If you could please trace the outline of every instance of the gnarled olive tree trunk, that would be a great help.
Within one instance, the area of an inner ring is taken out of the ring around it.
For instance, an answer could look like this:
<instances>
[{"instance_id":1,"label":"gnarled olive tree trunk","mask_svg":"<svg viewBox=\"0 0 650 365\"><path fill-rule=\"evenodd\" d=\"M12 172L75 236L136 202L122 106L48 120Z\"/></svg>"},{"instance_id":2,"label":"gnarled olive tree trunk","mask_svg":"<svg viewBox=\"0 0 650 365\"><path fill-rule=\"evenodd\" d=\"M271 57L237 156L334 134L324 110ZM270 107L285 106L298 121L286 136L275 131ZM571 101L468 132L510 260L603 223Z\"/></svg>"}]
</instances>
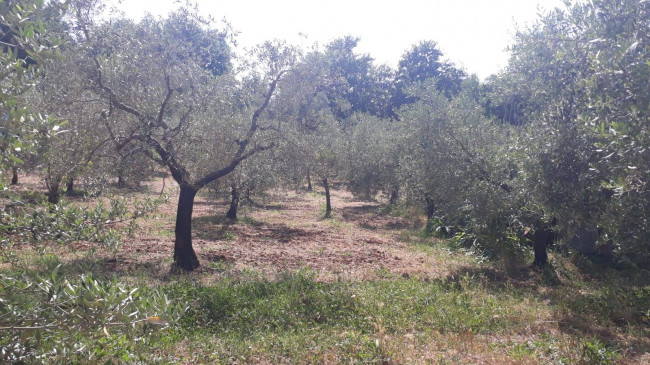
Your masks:
<instances>
[{"instance_id":1,"label":"gnarled olive tree trunk","mask_svg":"<svg viewBox=\"0 0 650 365\"><path fill-rule=\"evenodd\" d=\"M18 183L18 169L15 165L12 169L12 174L11 185L17 185Z\"/></svg>"},{"instance_id":2,"label":"gnarled olive tree trunk","mask_svg":"<svg viewBox=\"0 0 650 365\"><path fill-rule=\"evenodd\" d=\"M400 187L396 186L392 189L391 190L389 200L389 204L391 205L395 205L398 203L399 197L399 188Z\"/></svg>"},{"instance_id":3,"label":"gnarled olive tree trunk","mask_svg":"<svg viewBox=\"0 0 650 365\"><path fill-rule=\"evenodd\" d=\"M548 263L547 247L555 241L557 237L557 233L554 228L557 222L554 218L551 223L541 223L536 226L532 236L534 255L533 267L545 267Z\"/></svg>"},{"instance_id":4,"label":"gnarled olive tree trunk","mask_svg":"<svg viewBox=\"0 0 650 365\"><path fill-rule=\"evenodd\" d=\"M180 195L178 201L176 221L175 232L174 261L175 265L187 271L191 271L199 267L199 262L192 245L192 217L194 201L197 191L196 189L188 185L181 185L180 190Z\"/></svg>"},{"instance_id":5,"label":"gnarled olive tree trunk","mask_svg":"<svg viewBox=\"0 0 650 365\"><path fill-rule=\"evenodd\" d=\"M328 178L324 178L323 180L323 184L325 191L326 203L326 207L325 218L330 218L332 209L331 205L330 188L328 180Z\"/></svg>"},{"instance_id":6,"label":"gnarled olive tree trunk","mask_svg":"<svg viewBox=\"0 0 650 365\"><path fill-rule=\"evenodd\" d=\"M543 267L547 265L548 261L548 255L546 249L548 244L550 240L549 232L546 230L539 230L534 233L533 237L533 241L534 257L533 266L539 267Z\"/></svg>"},{"instance_id":7,"label":"gnarled olive tree trunk","mask_svg":"<svg viewBox=\"0 0 650 365\"><path fill-rule=\"evenodd\" d=\"M307 191L313 191L312 183L311 178L310 171L308 168L307 173Z\"/></svg>"},{"instance_id":8,"label":"gnarled olive tree trunk","mask_svg":"<svg viewBox=\"0 0 650 365\"><path fill-rule=\"evenodd\" d=\"M66 186L66 190L65 194L69 196L74 194L74 177L70 177L67 182Z\"/></svg>"},{"instance_id":9,"label":"gnarled olive tree trunk","mask_svg":"<svg viewBox=\"0 0 650 365\"><path fill-rule=\"evenodd\" d=\"M426 205L426 209L427 221L429 221L434 215L436 211L436 208L434 202L432 198L426 195L425 199Z\"/></svg>"},{"instance_id":10,"label":"gnarled olive tree trunk","mask_svg":"<svg viewBox=\"0 0 650 365\"><path fill-rule=\"evenodd\" d=\"M49 176L45 178L46 187L48 191L47 194L48 198L48 202L52 204L58 204L60 199L60 185L63 178L56 176Z\"/></svg>"},{"instance_id":11,"label":"gnarled olive tree trunk","mask_svg":"<svg viewBox=\"0 0 650 365\"><path fill-rule=\"evenodd\" d=\"M240 193L238 188L236 184L232 184L231 189L231 201L229 209L227 213L226 212L226 217L232 220L236 220L237 219L237 215L240 198Z\"/></svg>"}]
</instances>

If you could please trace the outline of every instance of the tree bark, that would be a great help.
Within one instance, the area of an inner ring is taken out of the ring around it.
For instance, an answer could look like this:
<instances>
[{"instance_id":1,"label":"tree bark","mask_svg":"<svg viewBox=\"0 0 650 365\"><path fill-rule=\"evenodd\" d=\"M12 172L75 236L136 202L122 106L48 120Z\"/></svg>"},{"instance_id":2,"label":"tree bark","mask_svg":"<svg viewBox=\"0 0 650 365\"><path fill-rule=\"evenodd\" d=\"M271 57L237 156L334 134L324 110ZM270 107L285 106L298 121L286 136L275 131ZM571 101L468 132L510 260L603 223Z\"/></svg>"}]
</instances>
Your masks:
<instances>
[{"instance_id":1,"label":"tree bark","mask_svg":"<svg viewBox=\"0 0 650 365\"><path fill-rule=\"evenodd\" d=\"M394 187L391 191L389 200L389 204L392 205L396 205L398 201L399 197L399 189L398 187Z\"/></svg>"},{"instance_id":2,"label":"tree bark","mask_svg":"<svg viewBox=\"0 0 650 365\"><path fill-rule=\"evenodd\" d=\"M232 220L236 220L237 218L238 207L240 199L240 194L239 190L235 184L234 183L231 187L231 200L230 207L227 213L226 212L226 217Z\"/></svg>"},{"instance_id":3,"label":"tree bark","mask_svg":"<svg viewBox=\"0 0 650 365\"><path fill-rule=\"evenodd\" d=\"M18 169L15 165L12 169L12 174L11 185L17 185L18 183Z\"/></svg>"},{"instance_id":4,"label":"tree bark","mask_svg":"<svg viewBox=\"0 0 650 365\"><path fill-rule=\"evenodd\" d=\"M533 266L539 267L543 267L547 265L548 261L548 256L546 251L547 241L547 236L540 231L535 233L533 242L534 256Z\"/></svg>"},{"instance_id":5,"label":"tree bark","mask_svg":"<svg viewBox=\"0 0 650 365\"><path fill-rule=\"evenodd\" d=\"M436 208L432 198L428 196L426 198L425 196L426 207L427 221L431 219L434 215L436 211Z\"/></svg>"},{"instance_id":6,"label":"tree bark","mask_svg":"<svg viewBox=\"0 0 650 365\"><path fill-rule=\"evenodd\" d=\"M331 216L331 209L332 211L331 205L330 188L329 183L327 178L323 178L323 185L325 190L326 202L326 207L325 218L330 218Z\"/></svg>"},{"instance_id":7,"label":"tree bark","mask_svg":"<svg viewBox=\"0 0 650 365\"><path fill-rule=\"evenodd\" d=\"M118 188L125 188L126 186L126 182L122 174L121 173L118 177L117 184Z\"/></svg>"},{"instance_id":8,"label":"tree bark","mask_svg":"<svg viewBox=\"0 0 650 365\"><path fill-rule=\"evenodd\" d=\"M66 188L66 195L68 195L69 196L73 194L74 190L74 178L72 177L70 177L67 183Z\"/></svg>"},{"instance_id":9,"label":"tree bark","mask_svg":"<svg viewBox=\"0 0 650 365\"><path fill-rule=\"evenodd\" d=\"M48 184L48 202L52 204L58 204L58 203L60 199L60 193L59 182L52 182Z\"/></svg>"},{"instance_id":10,"label":"tree bark","mask_svg":"<svg viewBox=\"0 0 650 365\"><path fill-rule=\"evenodd\" d=\"M544 222L538 222L533 233L533 241L534 257L533 266L540 267L545 267L548 263L547 247L553 243L558 238L558 233L556 229L557 225L557 220L554 216L548 223Z\"/></svg>"},{"instance_id":11,"label":"tree bark","mask_svg":"<svg viewBox=\"0 0 650 365\"><path fill-rule=\"evenodd\" d=\"M308 168L307 173L307 191L313 191L312 183L310 174L310 170Z\"/></svg>"},{"instance_id":12,"label":"tree bark","mask_svg":"<svg viewBox=\"0 0 650 365\"><path fill-rule=\"evenodd\" d=\"M175 233L174 260L174 264L178 267L186 271L191 271L199 267L199 262L192 245L192 216L194 200L197 190L190 186L186 185L181 185L180 190L180 194L178 202L176 222Z\"/></svg>"}]
</instances>

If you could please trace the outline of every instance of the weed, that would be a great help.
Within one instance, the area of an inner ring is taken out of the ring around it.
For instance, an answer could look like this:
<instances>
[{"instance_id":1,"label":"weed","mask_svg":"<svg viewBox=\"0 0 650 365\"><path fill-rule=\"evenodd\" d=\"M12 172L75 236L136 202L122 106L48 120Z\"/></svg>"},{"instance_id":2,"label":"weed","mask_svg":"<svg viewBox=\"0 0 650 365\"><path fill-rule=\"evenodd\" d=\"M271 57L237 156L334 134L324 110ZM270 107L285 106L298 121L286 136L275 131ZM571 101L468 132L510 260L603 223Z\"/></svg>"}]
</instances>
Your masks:
<instances>
[{"instance_id":1,"label":"weed","mask_svg":"<svg viewBox=\"0 0 650 365\"><path fill-rule=\"evenodd\" d=\"M229 241L236 240L237 238L236 234L232 232L225 232L221 235L221 239Z\"/></svg>"},{"instance_id":2,"label":"weed","mask_svg":"<svg viewBox=\"0 0 650 365\"><path fill-rule=\"evenodd\" d=\"M584 342L582 347L583 351L582 360L590 364L611 364L615 362L621 355L616 351L611 349L602 342L595 338Z\"/></svg>"},{"instance_id":3,"label":"weed","mask_svg":"<svg viewBox=\"0 0 650 365\"><path fill-rule=\"evenodd\" d=\"M238 219L239 224L240 223L248 225L254 227L259 227L263 225L264 223L260 221L259 221L254 218L250 216L244 216Z\"/></svg>"},{"instance_id":4,"label":"weed","mask_svg":"<svg viewBox=\"0 0 650 365\"><path fill-rule=\"evenodd\" d=\"M42 276L16 275L0 275L0 286L2 290L0 313L0 362L35 362L45 357L53 356L52 361L64 363L84 363L128 361L130 353L134 352L137 342L152 336L152 332L177 320L184 311L184 305L178 302L173 303L161 292L154 289L131 287L119 282L116 278L110 279L84 275L77 277L69 277L61 273L59 264ZM44 257L44 263L49 266L57 262L54 258ZM143 353L143 349L137 351Z\"/></svg>"}]
</instances>

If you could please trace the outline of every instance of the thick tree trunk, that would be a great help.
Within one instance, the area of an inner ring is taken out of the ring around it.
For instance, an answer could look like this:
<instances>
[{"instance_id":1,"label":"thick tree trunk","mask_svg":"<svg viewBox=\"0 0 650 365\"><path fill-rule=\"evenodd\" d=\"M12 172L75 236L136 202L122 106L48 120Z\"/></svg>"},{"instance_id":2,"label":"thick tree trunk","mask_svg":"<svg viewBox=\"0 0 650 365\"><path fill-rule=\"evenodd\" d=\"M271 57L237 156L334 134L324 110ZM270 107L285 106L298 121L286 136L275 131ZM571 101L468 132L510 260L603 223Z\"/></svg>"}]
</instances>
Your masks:
<instances>
[{"instance_id":1,"label":"thick tree trunk","mask_svg":"<svg viewBox=\"0 0 650 365\"><path fill-rule=\"evenodd\" d=\"M398 201L399 197L399 189L398 187L394 187L391 191L389 200L389 204L392 205L396 205Z\"/></svg>"},{"instance_id":2,"label":"thick tree trunk","mask_svg":"<svg viewBox=\"0 0 650 365\"><path fill-rule=\"evenodd\" d=\"M307 190L309 191L313 191L312 183L310 174L310 170L308 168L307 173Z\"/></svg>"},{"instance_id":3,"label":"thick tree trunk","mask_svg":"<svg viewBox=\"0 0 650 365\"><path fill-rule=\"evenodd\" d=\"M368 201L374 200L373 199L373 195L372 197L371 191L369 186L366 186L364 190L364 199Z\"/></svg>"},{"instance_id":4,"label":"thick tree trunk","mask_svg":"<svg viewBox=\"0 0 650 365\"><path fill-rule=\"evenodd\" d=\"M199 262L192 246L192 216L194 200L197 190L188 185L181 185L177 211L175 234L174 259L174 264L178 267L186 271L191 271L199 267Z\"/></svg>"},{"instance_id":5,"label":"thick tree trunk","mask_svg":"<svg viewBox=\"0 0 650 365\"><path fill-rule=\"evenodd\" d=\"M331 212L332 208L331 207L330 188L329 183L327 178L323 178L323 185L325 190L326 202L326 207L325 218L330 218L331 216Z\"/></svg>"},{"instance_id":6,"label":"thick tree trunk","mask_svg":"<svg viewBox=\"0 0 650 365\"><path fill-rule=\"evenodd\" d=\"M436 211L436 208L432 198L428 196L426 198L425 196L426 207L427 221L431 219L434 215Z\"/></svg>"},{"instance_id":7,"label":"thick tree trunk","mask_svg":"<svg viewBox=\"0 0 650 365\"><path fill-rule=\"evenodd\" d=\"M226 212L226 217L232 220L236 220L237 218L237 214L240 198L240 194L239 190L235 184L234 183L231 187L231 200L230 207L227 213Z\"/></svg>"},{"instance_id":8,"label":"thick tree trunk","mask_svg":"<svg viewBox=\"0 0 650 365\"><path fill-rule=\"evenodd\" d=\"M60 190L59 186L60 182L52 182L48 184L48 202L52 204L58 204L58 203L60 199Z\"/></svg>"},{"instance_id":9,"label":"thick tree trunk","mask_svg":"<svg viewBox=\"0 0 650 365\"><path fill-rule=\"evenodd\" d=\"M72 177L70 177L67 183L66 188L66 195L70 196L71 195L74 193L74 178Z\"/></svg>"},{"instance_id":10,"label":"thick tree trunk","mask_svg":"<svg viewBox=\"0 0 650 365\"><path fill-rule=\"evenodd\" d=\"M125 188L126 186L126 182L121 173L118 177L117 184L118 187L121 188Z\"/></svg>"},{"instance_id":11,"label":"thick tree trunk","mask_svg":"<svg viewBox=\"0 0 650 365\"><path fill-rule=\"evenodd\" d=\"M18 169L15 165L12 169L12 174L11 185L17 185L18 183Z\"/></svg>"},{"instance_id":12,"label":"thick tree trunk","mask_svg":"<svg viewBox=\"0 0 650 365\"><path fill-rule=\"evenodd\" d=\"M556 233L553 229L548 226L543 226L536 229L533 235L533 239L534 259L533 266L539 267L543 267L547 265L548 261L547 248L548 245L552 244L556 237Z\"/></svg>"},{"instance_id":13,"label":"thick tree trunk","mask_svg":"<svg viewBox=\"0 0 650 365\"><path fill-rule=\"evenodd\" d=\"M548 261L548 256L546 250L547 242L546 235L541 232L536 232L534 235L533 245L534 253L534 257L533 266L539 267L543 267L547 265Z\"/></svg>"}]
</instances>

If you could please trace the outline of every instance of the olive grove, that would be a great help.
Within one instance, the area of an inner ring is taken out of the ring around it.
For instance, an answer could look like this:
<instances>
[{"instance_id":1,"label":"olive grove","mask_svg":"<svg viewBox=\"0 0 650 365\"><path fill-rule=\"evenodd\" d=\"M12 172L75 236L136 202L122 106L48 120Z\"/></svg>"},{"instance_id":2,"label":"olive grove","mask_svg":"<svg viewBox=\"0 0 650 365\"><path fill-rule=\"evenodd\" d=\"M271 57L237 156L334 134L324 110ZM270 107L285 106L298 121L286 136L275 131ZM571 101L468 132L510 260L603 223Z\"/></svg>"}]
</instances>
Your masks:
<instances>
[{"instance_id":1,"label":"olive grove","mask_svg":"<svg viewBox=\"0 0 650 365\"><path fill-rule=\"evenodd\" d=\"M102 1L79 1L68 4L74 10L62 18L53 7L43 21L15 22L21 12L45 12L41 1L19 9L3 2L2 144L3 171L20 162L21 139L33 141L37 155L28 160L32 170L40 170L46 180L50 203L57 204L63 183L72 191L77 180L94 176L101 186L116 178L120 187L146 180L154 171L153 164L162 165L180 187L175 226L174 263L190 271L200 266L192 245L192 214L195 195L207 186L227 191L230 198L229 218L236 219L239 200L283 186L322 186L325 192L325 218L333 214L329 193L333 182L340 183L359 198L383 200L394 206L417 207L426 215L428 233L441 233L498 256L504 250L533 248L535 266L548 264L547 248L554 244L587 253L623 257L647 264L650 204L649 59L648 2L601 0L576 4L544 14L537 23L516 33L509 66L482 82L446 60L434 41L423 41L406 50L397 69L375 64L371 56L356 52L359 39L347 36L310 49L299 49L279 41L266 42L243 56L235 56L231 29L220 29L188 7L158 19L149 15L138 21L103 14ZM60 57L47 53L57 48Z\"/></svg>"}]
</instances>

